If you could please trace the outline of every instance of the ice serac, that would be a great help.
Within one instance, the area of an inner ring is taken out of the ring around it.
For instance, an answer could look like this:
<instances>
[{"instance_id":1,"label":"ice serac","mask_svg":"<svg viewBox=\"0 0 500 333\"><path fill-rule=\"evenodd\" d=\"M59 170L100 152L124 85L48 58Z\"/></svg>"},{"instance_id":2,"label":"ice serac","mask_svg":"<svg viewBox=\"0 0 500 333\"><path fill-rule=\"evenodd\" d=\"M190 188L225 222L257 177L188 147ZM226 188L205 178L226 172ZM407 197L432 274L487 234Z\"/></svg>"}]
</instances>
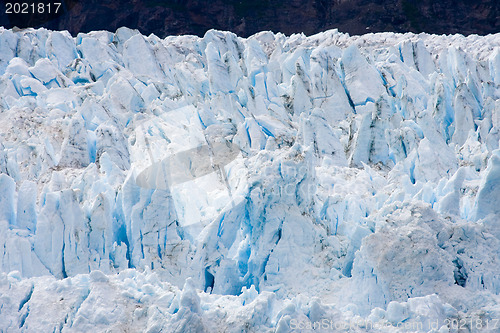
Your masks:
<instances>
[{"instance_id":1,"label":"ice serac","mask_svg":"<svg viewBox=\"0 0 500 333\"><path fill-rule=\"evenodd\" d=\"M334 30L310 36L262 32L245 39L228 32L210 31L203 37L173 36L162 39L125 28L70 36L67 32L28 29L16 32L0 28L0 281L0 331L122 331L175 332L343 330L361 332L400 331L401 323L417 332L449 332L445 320L498 320L500 234L498 200L500 193L500 35L443 36L383 33L352 37Z\"/></svg>"},{"instance_id":2,"label":"ice serac","mask_svg":"<svg viewBox=\"0 0 500 333\"><path fill-rule=\"evenodd\" d=\"M500 209L497 201L500 196L500 150L494 150L488 162L488 166L485 171L485 175L480 184L475 204L476 214L476 218L480 219L494 213L495 217L500 213Z\"/></svg>"},{"instance_id":3,"label":"ice serac","mask_svg":"<svg viewBox=\"0 0 500 333\"><path fill-rule=\"evenodd\" d=\"M385 91L383 84L382 78L376 67L370 65L366 58L361 54L359 49L354 44L344 49L341 60L341 66L343 70L343 74L345 81L345 85L354 106L361 106L365 105L369 102L374 103Z\"/></svg>"}]
</instances>

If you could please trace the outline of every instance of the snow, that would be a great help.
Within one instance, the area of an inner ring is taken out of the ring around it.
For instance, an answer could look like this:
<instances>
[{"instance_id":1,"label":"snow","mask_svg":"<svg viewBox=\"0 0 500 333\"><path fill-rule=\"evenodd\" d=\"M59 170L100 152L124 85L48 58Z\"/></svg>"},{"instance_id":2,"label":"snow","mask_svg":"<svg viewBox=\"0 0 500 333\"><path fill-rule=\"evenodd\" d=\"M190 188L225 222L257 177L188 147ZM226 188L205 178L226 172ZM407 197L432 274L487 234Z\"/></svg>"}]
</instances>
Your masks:
<instances>
[{"instance_id":1,"label":"snow","mask_svg":"<svg viewBox=\"0 0 500 333\"><path fill-rule=\"evenodd\" d=\"M458 332L452 321L466 322L474 333L478 322L492 332L498 331L499 308L500 194L500 35L477 36L380 33L353 37L333 30L310 36L262 32L245 39L228 32L208 31L204 37L174 36L163 39L121 27L117 32L96 31L72 37L66 32L28 29L16 32L0 28L0 283L0 331L26 331L267 332Z\"/></svg>"}]
</instances>

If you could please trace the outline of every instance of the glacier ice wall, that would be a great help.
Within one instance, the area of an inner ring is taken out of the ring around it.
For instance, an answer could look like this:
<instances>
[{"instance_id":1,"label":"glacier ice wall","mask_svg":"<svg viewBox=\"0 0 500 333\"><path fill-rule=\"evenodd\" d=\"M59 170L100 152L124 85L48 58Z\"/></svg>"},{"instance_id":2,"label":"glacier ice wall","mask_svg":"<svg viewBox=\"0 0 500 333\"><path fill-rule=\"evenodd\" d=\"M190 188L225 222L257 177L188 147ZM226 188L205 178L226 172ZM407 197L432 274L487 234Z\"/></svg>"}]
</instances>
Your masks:
<instances>
[{"instance_id":1,"label":"glacier ice wall","mask_svg":"<svg viewBox=\"0 0 500 333\"><path fill-rule=\"evenodd\" d=\"M291 331L298 322L313 324L325 319L367 318L392 324L418 320L427 323L448 318L473 318L475 313L488 313L481 318L498 319L500 231L500 35L443 36L385 33L351 37L334 30L312 36L259 33L245 40L227 32L209 31L204 37L180 36L161 39L121 27L116 33L101 31L72 37L66 32L28 29L16 32L0 28L0 270L0 331L13 328L51 330L73 329L85 331L92 327L146 327L152 331L213 331L231 329ZM39 321L48 302L59 315Z\"/></svg>"}]
</instances>

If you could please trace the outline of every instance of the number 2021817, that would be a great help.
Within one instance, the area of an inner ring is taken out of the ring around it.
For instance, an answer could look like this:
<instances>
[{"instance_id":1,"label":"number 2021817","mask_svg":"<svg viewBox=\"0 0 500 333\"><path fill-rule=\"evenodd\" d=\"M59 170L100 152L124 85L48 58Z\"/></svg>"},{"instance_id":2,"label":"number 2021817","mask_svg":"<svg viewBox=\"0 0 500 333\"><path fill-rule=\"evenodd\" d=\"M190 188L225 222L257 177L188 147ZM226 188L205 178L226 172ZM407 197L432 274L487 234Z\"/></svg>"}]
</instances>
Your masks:
<instances>
[{"instance_id":1,"label":"number 2021817","mask_svg":"<svg viewBox=\"0 0 500 333\"><path fill-rule=\"evenodd\" d=\"M5 13L8 14L57 14L61 7L61 3L5 3Z\"/></svg>"}]
</instances>

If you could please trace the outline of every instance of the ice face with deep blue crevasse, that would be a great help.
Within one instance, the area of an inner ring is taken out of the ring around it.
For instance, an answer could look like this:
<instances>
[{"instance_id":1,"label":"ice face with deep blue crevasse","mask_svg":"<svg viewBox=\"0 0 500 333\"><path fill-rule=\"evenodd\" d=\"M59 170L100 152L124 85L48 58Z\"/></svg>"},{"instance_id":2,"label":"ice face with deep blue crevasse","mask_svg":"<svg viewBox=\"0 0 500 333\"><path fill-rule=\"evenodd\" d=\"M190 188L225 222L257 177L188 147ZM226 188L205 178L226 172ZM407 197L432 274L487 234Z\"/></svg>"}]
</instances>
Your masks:
<instances>
[{"instance_id":1,"label":"ice face with deep blue crevasse","mask_svg":"<svg viewBox=\"0 0 500 333\"><path fill-rule=\"evenodd\" d=\"M116 33L101 31L71 37L67 32L28 29L16 32L0 29L0 331L53 331L242 332L338 331L355 332L454 332L453 320L476 331L480 324L493 332L499 326L500 253L500 35L445 36L383 33L352 37L334 30L307 37L263 32L244 39L227 32L209 31L204 37L180 36L161 39L121 27Z\"/></svg>"}]
</instances>

